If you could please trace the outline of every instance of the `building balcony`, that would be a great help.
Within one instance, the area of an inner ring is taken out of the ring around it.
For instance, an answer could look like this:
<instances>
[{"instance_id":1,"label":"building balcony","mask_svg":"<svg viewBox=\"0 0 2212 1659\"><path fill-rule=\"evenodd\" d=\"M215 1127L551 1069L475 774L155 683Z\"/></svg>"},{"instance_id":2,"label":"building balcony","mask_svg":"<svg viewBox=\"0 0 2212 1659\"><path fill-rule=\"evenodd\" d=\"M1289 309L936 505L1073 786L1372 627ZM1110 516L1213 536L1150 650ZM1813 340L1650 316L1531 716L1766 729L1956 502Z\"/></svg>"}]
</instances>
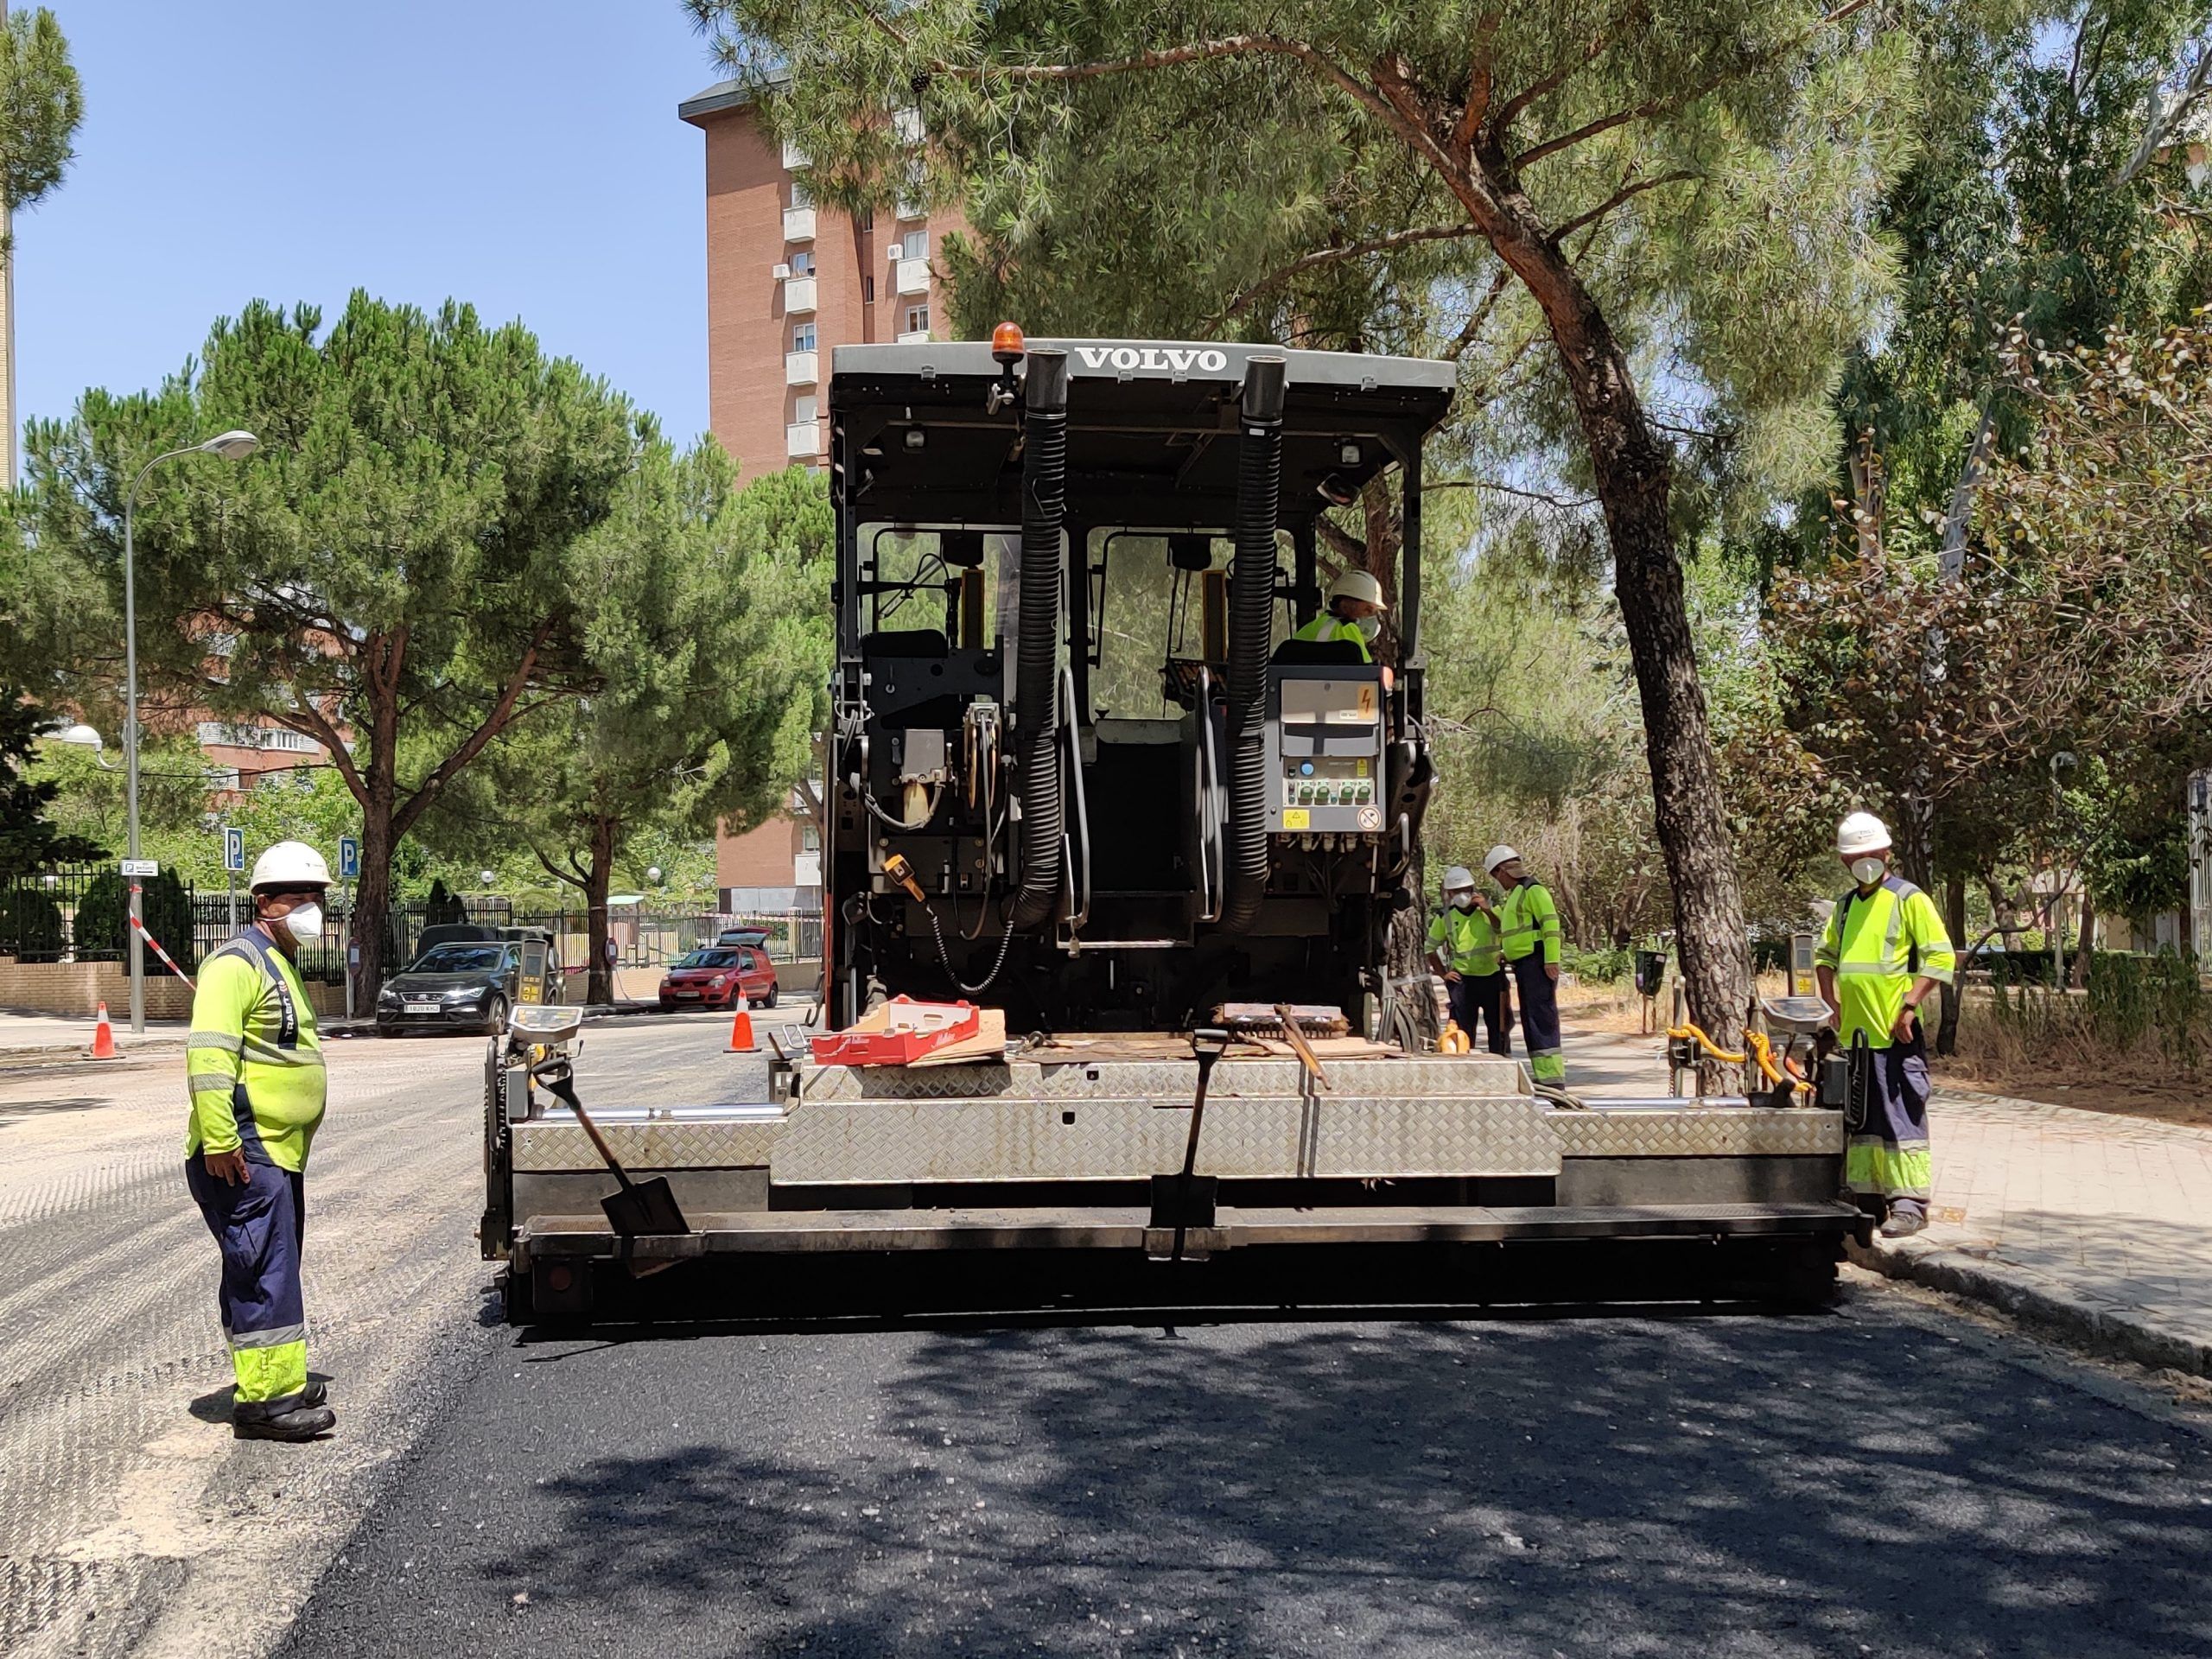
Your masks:
<instances>
[{"instance_id":1,"label":"building balcony","mask_svg":"<svg viewBox=\"0 0 2212 1659\"><path fill-rule=\"evenodd\" d=\"M895 337L897 344L908 345L930 343L933 337L928 329L899 333Z\"/></svg>"},{"instance_id":2,"label":"building balcony","mask_svg":"<svg viewBox=\"0 0 2212 1659\"><path fill-rule=\"evenodd\" d=\"M817 420L791 423L786 426L786 458L792 460L811 459L820 454L823 448L820 423Z\"/></svg>"},{"instance_id":3,"label":"building balcony","mask_svg":"<svg viewBox=\"0 0 2212 1659\"><path fill-rule=\"evenodd\" d=\"M900 196L896 202L897 219L901 221L913 221L924 219L927 215L926 203L918 199Z\"/></svg>"},{"instance_id":4,"label":"building balcony","mask_svg":"<svg viewBox=\"0 0 2212 1659\"><path fill-rule=\"evenodd\" d=\"M810 386L817 383L818 373L818 354L813 351L793 351L786 353L785 360L786 386Z\"/></svg>"},{"instance_id":5,"label":"building balcony","mask_svg":"<svg viewBox=\"0 0 2212 1659\"><path fill-rule=\"evenodd\" d=\"M782 164L785 169L798 169L810 167L810 157L798 145L787 140L783 143L781 149Z\"/></svg>"},{"instance_id":6,"label":"building balcony","mask_svg":"<svg viewBox=\"0 0 2212 1659\"><path fill-rule=\"evenodd\" d=\"M817 214L814 207L787 207L782 216L784 240L787 243L803 243L814 241L817 234Z\"/></svg>"},{"instance_id":7,"label":"building balcony","mask_svg":"<svg viewBox=\"0 0 2212 1659\"><path fill-rule=\"evenodd\" d=\"M925 295L930 291L931 274L928 261L925 259L901 259L897 267L897 292L902 296Z\"/></svg>"},{"instance_id":8,"label":"building balcony","mask_svg":"<svg viewBox=\"0 0 2212 1659\"><path fill-rule=\"evenodd\" d=\"M817 308L817 283L814 277L791 277L784 282L784 309L788 315L812 313Z\"/></svg>"}]
</instances>

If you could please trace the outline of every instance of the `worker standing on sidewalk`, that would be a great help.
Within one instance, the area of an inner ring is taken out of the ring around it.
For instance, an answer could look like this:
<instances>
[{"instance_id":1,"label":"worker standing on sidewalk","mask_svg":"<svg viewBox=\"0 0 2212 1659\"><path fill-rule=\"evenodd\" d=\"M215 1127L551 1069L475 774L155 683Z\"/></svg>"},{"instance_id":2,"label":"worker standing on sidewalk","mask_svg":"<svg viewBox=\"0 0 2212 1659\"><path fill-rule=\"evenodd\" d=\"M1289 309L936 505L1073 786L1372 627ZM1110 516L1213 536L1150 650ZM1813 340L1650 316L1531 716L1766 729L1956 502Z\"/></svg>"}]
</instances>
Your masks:
<instances>
[{"instance_id":1,"label":"worker standing on sidewalk","mask_svg":"<svg viewBox=\"0 0 2212 1659\"><path fill-rule=\"evenodd\" d=\"M1891 836L1872 813L1853 812L1840 826L1837 849L1855 885L1840 899L1815 956L1817 982L1838 1034L1847 1046L1862 1033L1873 1052L1867 1078L1866 1121L1853 1128L1847 1152L1846 1187L1862 1200L1878 1200L1888 1211L1881 1230L1885 1236L1901 1238L1925 1227L1933 1177L1926 1114L1929 1089L1924 1035L1916 1009L1938 985L1953 981L1955 953L1940 914L1925 893L1891 872Z\"/></svg>"},{"instance_id":2,"label":"worker standing on sidewalk","mask_svg":"<svg viewBox=\"0 0 2212 1659\"><path fill-rule=\"evenodd\" d=\"M314 1015L294 961L300 945L321 937L323 897L332 880L325 859L305 843L287 841L270 847L256 862L250 881L255 921L204 962L194 997L187 1059L192 1104L186 1147L188 1185L222 1254L219 1306L236 1375L232 1422L238 1437L302 1441L328 1432L335 1424L322 1384L308 1378L301 1261L304 1222L303 1178L310 1142L326 1109L326 1073Z\"/></svg>"},{"instance_id":3,"label":"worker standing on sidewalk","mask_svg":"<svg viewBox=\"0 0 2212 1659\"><path fill-rule=\"evenodd\" d=\"M1496 913L1486 897L1477 889L1472 873L1462 866L1446 870L1441 885L1445 910L1431 922L1427 935L1431 960L1446 981L1452 1019L1472 1042L1478 1016L1488 1023L1490 1052L1502 1056L1510 1054L1510 1007Z\"/></svg>"},{"instance_id":4,"label":"worker standing on sidewalk","mask_svg":"<svg viewBox=\"0 0 2212 1659\"><path fill-rule=\"evenodd\" d=\"M1557 908L1547 888L1527 874L1519 855L1510 846L1494 846L1485 861L1489 874L1506 889L1497 912L1503 957L1521 1003L1523 1039L1533 1081L1555 1088L1564 1087L1566 1077L1555 990L1560 972L1561 935Z\"/></svg>"}]
</instances>

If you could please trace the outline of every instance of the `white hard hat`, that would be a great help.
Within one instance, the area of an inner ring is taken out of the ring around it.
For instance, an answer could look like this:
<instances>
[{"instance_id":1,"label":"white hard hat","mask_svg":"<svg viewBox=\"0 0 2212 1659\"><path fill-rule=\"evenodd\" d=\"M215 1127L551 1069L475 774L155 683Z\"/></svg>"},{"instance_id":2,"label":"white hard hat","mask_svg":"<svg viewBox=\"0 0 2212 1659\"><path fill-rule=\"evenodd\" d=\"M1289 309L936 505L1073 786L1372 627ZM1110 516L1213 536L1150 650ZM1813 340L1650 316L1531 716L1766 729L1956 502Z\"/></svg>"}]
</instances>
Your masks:
<instances>
[{"instance_id":1,"label":"white hard hat","mask_svg":"<svg viewBox=\"0 0 2212 1659\"><path fill-rule=\"evenodd\" d=\"M1484 864L1485 871L1494 873L1502 864L1518 859L1521 855L1509 845L1500 844L1493 847L1486 856Z\"/></svg>"},{"instance_id":2,"label":"white hard hat","mask_svg":"<svg viewBox=\"0 0 2212 1659\"><path fill-rule=\"evenodd\" d=\"M297 841L285 841L269 847L255 862L249 882L250 892L274 887L315 887L326 888L333 884L328 867L323 856L311 846Z\"/></svg>"},{"instance_id":3,"label":"white hard hat","mask_svg":"<svg viewBox=\"0 0 2212 1659\"><path fill-rule=\"evenodd\" d=\"M1363 569L1353 569L1343 572L1330 586L1326 598L1332 606L1339 599L1358 600L1382 608L1386 604L1380 582L1371 574Z\"/></svg>"},{"instance_id":4,"label":"white hard hat","mask_svg":"<svg viewBox=\"0 0 2212 1659\"><path fill-rule=\"evenodd\" d=\"M1847 816L1839 828L1836 844L1838 853L1847 858L1877 853L1891 849L1892 842L1891 832L1879 818L1869 812L1857 811Z\"/></svg>"},{"instance_id":5,"label":"white hard hat","mask_svg":"<svg viewBox=\"0 0 2212 1659\"><path fill-rule=\"evenodd\" d=\"M1471 890L1475 885L1475 880L1471 871L1465 867L1455 866L1447 869L1443 877L1441 886L1443 891Z\"/></svg>"}]
</instances>

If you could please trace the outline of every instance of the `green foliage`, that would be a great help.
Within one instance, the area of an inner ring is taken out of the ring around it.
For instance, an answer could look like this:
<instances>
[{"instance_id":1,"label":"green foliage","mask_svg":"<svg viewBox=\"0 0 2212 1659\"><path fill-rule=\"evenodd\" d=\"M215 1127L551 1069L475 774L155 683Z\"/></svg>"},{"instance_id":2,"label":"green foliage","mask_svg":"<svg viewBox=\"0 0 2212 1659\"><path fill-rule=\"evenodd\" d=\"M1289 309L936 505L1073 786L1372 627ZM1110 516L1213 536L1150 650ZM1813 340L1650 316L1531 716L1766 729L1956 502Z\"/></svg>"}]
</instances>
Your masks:
<instances>
[{"instance_id":1,"label":"green foliage","mask_svg":"<svg viewBox=\"0 0 2212 1659\"><path fill-rule=\"evenodd\" d=\"M361 809L364 899L382 902L395 849L492 737L535 708L591 689L574 627L582 578L569 557L610 510L650 429L623 400L569 360L548 358L521 324L487 328L471 308L450 301L434 315L356 295L327 332L319 310L254 304L212 329L203 356L148 395L87 391L73 419L32 423L26 523L38 557L9 598L13 644L79 709L113 712L123 505L132 478L150 456L229 427L257 431L263 450L242 466L194 456L149 474L138 495L137 546L141 669L153 693L228 719L264 721L316 737ZM368 940L363 975L379 966Z\"/></svg>"},{"instance_id":2,"label":"green foliage","mask_svg":"<svg viewBox=\"0 0 2212 1659\"><path fill-rule=\"evenodd\" d=\"M1612 984L1629 979L1634 969L1634 952L1631 947L1609 945L1597 949L1562 946L1560 964L1564 972L1572 973L1579 981L1592 984Z\"/></svg>"},{"instance_id":3,"label":"green foliage","mask_svg":"<svg viewBox=\"0 0 2212 1659\"><path fill-rule=\"evenodd\" d=\"M29 888L0 887L0 956L12 956L25 963L60 961L67 943L63 918L57 902L44 893Z\"/></svg>"},{"instance_id":4,"label":"green foliage","mask_svg":"<svg viewBox=\"0 0 2212 1659\"><path fill-rule=\"evenodd\" d=\"M2165 950L2156 956L2125 956L2100 950L2088 967L2090 1025L2100 1041L2121 1049L2133 1046L2148 1035L2157 1035L2162 1052L2184 1075L2194 1075L2205 1045L2208 1024L2212 1024L2212 998L2208 998L2195 963Z\"/></svg>"},{"instance_id":5,"label":"green foliage","mask_svg":"<svg viewBox=\"0 0 2212 1659\"><path fill-rule=\"evenodd\" d=\"M442 848L490 853L520 832L547 874L601 897L618 867L640 885L648 863L675 872L688 847L725 823L741 830L780 810L810 766L813 735L827 719L830 516L823 480L797 467L734 491L728 458L709 439L680 457L664 442L645 447L611 516L577 550L581 647L601 689L567 707L519 722L488 755L476 787L457 795L435 826ZM647 832L663 856L634 856L631 842Z\"/></svg>"},{"instance_id":6,"label":"green foliage","mask_svg":"<svg viewBox=\"0 0 2212 1659\"><path fill-rule=\"evenodd\" d=\"M80 83L68 56L67 41L50 9L41 7L10 15L0 32L0 207L12 213L34 204L59 184L74 155L73 137L84 114ZM6 264L11 249L0 241L0 265Z\"/></svg>"},{"instance_id":7,"label":"green foliage","mask_svg":"<svg viewBox=\"0 0 2212 1659\"><path fill-rule=\"evenodd\" d=\"M59 786L35 773L35 738L51 717L3 685L0 685L0 880L54 861L79 861L93 857L98 850L89 842L62 832L48 817Z\"/></svg>"},{"instance_id":8,"label":"green foliage","mask_svg":"<svg viewBox=\"0 0 2212 1659\"><path fill-rule=\"evenodd\" d=\"M102 871L89 883L75 911L73 923L75 954L79 960L128 960L129 938L129 882L118 871ZM165 867L157 876L143 880L142 905L146 929L186 973L195 966L194 920L191 902L176 875ZM167 971L149 950L144 955L149 976Z\"/></svg>"},{"instance_id":9,"label":"green foliage","mask_svg":"<svg viewBox=\"0 0 2212 1659\"><path fill-rule=\"evenodd\" d=\"M454 925L466 919L465 907L461 899L448 892L442 880L434 878L424 902L423 918L425 925Z\"/></svg>"}]
</instances>

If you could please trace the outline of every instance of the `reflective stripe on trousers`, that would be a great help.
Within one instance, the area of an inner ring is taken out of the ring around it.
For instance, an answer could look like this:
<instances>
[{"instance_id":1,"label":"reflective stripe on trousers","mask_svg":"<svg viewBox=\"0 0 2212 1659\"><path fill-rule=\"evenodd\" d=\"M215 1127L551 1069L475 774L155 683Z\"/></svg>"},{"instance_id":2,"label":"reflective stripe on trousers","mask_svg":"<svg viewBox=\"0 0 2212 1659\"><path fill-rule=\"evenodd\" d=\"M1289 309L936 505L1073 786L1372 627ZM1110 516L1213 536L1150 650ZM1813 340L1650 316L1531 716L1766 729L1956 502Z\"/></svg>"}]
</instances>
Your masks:
<instances>
[{"instance_id":1,"label":"reflective stripe on trousers","mask_svg":"<svg viewBox=\"0 0 2212 1659\"><path fill-rule=\"evenodd\" d=\"M1911 1207L1923 1207L1932 1195L1932 1164L1926 1112L1929 1090L1928 1070L1922 1041L1872 1051L1868 1069L1867 1115L1864 1132L1853 1135L1847 1150L1846 1187L1855 1195L1876 1196Z\"/></svg>"},{"instance_id":2,"label":"reflective stripe on trousers","mask_svg":"<svg viewBox=\"0 0 2212 1659\"><path fill-rule=\"evenodd\" d=\"M1556 984L1547 973L1540 952L1534 952L1510 963L1520 1002L1523 1037L1533 1080L1555 1087L1564 1084L1566 1076L1556 1001Z\"/></svg>"},{"instance_id":3,"label":"reflective stripe on trousers","mask_svg":"<svg viewBox=\"0 0 2212 1659\"><path fill-rule=\"evenodd\" d=\"M300 1264L304 1224L304 1192L302 1174L256 1160L249 1146L246 1182L234 1185L208 1173L202 1156L186 1160L187 1183L222 1255L218 1309L237 1377L236 1400L246 1403L283 1399L302 1390L307 1383L306 1335Z\"/></svg>"}]
</instances>

